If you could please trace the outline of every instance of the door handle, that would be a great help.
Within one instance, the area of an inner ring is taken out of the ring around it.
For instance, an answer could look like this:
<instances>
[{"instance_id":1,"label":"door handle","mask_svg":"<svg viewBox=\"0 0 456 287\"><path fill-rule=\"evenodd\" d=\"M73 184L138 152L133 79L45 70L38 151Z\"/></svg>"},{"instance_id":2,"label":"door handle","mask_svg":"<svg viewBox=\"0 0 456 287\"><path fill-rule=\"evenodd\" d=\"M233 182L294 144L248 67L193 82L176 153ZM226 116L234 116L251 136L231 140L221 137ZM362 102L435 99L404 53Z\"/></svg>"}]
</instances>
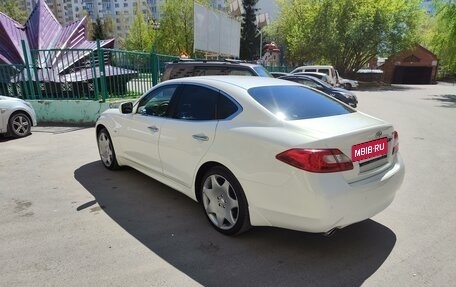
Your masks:
<instances>
[{"instance_id":1,"label":"door handle","mask_svg":"<svg viewBox=\"0 0 456 287\"><path fill-rule=\"evenodd\" d=\"M159 129L155 126L149 126L148 129L154 133L159 131Z\"/></svg>"},{"instance_id":2,"label":"door handle","mask_svg":"<svg viewBox=\"0 0 456 287\"><path fill-rule=\"evenodd\" d=\"M200 141L208 141L209 139L210 138L203 134L196 134L191 136L193 137L193 138Z\"/></svg>"}]
</instances>

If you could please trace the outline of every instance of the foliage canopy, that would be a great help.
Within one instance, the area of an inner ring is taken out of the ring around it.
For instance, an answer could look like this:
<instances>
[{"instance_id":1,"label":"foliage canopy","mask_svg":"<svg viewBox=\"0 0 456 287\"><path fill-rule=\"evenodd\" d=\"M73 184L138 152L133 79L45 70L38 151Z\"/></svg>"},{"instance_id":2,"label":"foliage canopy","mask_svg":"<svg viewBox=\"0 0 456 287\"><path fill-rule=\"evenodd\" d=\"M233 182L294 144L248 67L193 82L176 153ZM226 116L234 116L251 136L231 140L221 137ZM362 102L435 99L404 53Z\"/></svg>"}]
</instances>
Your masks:
<instances>
[{"instance_id":1,"label":"foliage canopy","mask_svg":"<svg viewBox=\"0 0 456 287\"><path fill-rule=\"evenodd\" d=\"M169 0L167 1L163 1L160 10L164 16L160 20L160 24L158 40L157 44L161 52L174 55L178 55L182 52L190 53L193 49L193 0Z\"/></svg>"},{"instance_id":2,"label":"foliage canopy","mask_svg":"<svg viewBox=\"0 0 456 287\"><path fill-rule=\"evenodd\" d=\"M98 17L97 16L95 23L93 24L92 39L95 40L99 39L101 40L107 38L104 29L103 24L100 18Z\"/></svg>"},{"instance_id":3,"label":"foliage canopy","mask_svg":"<svg viewBox=\"0 0 456 287\"><path fill-rule=\"evenodd\" d=\"M20 24L24 24L26 22L27 18L27 14L25 10L21 9L17 0L0 0L0 11L7 15L11 18L20 23Z\"/></svg>"},{"instance_id":4,"label":"foliage canopy","mask_svg":"<svg viewBox=\"0 0 456 287\"><path fill-rule=\"evenodd\" d=\"M440 59L440 63L445 72L456 73L456 1L437 1L436 6L436 19L435 32L432 39L431 45Z\"/></svg>"},{"instance_id":5,"label":"foliage canopy","mask_svg":"<svg viewBox=\"0 0 456 287\"><path fill-rule=\"evenodd\" d=\"M343 74L350 74L364 66L368 61L377 55L389 55L409 47L418 41L417 29L424 12L420 7L420 0L316 0L278 0L281 10L280 18L268 29L269 34L287 47L286 58L294 64L315 63L322 64L329 63L333 65Z\"/></svg>"},{"instance_id":6,"label":"foliage canopy","mask_svg":"<svg viewBox=\"0 0 456 287\"><path fill-rule=\"evenodd\" d=\"M193 29L194 25L193 18L193 0L168 0L162 2L160 7L161 15L160 21L153 19L149 19L145 20L144 16L139 8L136 9L135 18L126 38L122 42L122 47L127 50L148 51L154 50L163 54L178 55L182 52L191 53L193 50ZM202 0L198 3L208 6L210 0Z\"/></svg>"},{"instance_id":7,"label":"foliage canopy","mask_svg":"<svg viewBox=\"0 0 456 287\"><path fill-rule=\"evenodd\" d=\"M142 51L151 51L153 39L153 35L150 27L146 21L145 22L144 16L142 12L137 5L135 12L135 17L132 24L127 36L121 43L121 46L125 49L129 50Z\"/></svg>"}]
</instances>

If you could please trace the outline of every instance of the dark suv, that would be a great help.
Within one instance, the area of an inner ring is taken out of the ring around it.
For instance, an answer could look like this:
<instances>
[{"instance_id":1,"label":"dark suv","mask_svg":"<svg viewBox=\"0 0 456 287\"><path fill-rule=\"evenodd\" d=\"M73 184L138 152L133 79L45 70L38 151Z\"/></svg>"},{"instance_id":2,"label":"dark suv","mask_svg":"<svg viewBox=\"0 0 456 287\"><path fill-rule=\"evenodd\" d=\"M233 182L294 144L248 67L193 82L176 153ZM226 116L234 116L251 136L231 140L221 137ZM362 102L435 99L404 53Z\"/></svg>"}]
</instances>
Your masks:
<instances>
[{"instance_id":1,"label":"dark suv","mask_svg":"<svg viewBox=\"0 0 456 287\"><path fill-rule=\"evenodd\" d=\"M263 66L255 64L244 63L237 61L176 61L166 65L162 76L161 81L185 77L215 75L234 75L251 76L272 77L269 73Z\"/></svg>"}]
</instances>

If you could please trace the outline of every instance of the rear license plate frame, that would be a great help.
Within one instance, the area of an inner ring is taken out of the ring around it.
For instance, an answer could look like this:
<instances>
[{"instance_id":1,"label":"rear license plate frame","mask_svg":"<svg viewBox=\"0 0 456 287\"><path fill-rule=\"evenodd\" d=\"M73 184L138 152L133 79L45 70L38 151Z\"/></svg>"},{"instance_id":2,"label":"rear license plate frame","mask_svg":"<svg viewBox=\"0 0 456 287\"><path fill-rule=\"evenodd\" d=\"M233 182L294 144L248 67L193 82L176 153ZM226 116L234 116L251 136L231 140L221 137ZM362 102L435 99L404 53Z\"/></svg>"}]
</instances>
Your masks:
<instances>
[{"instance_id":1,"label":"rear license plate frame","mask_svg":"<svg viewBox=\"0 0 456 287\"><path fill-rule=\"evenodd\" d=\"M373 140L358 144L353 145L351 151L351 157L353 162L362 161L373 158L386 155L388 152L388 140L386 136L382 138Z\"/></svg>"}]
</instances>

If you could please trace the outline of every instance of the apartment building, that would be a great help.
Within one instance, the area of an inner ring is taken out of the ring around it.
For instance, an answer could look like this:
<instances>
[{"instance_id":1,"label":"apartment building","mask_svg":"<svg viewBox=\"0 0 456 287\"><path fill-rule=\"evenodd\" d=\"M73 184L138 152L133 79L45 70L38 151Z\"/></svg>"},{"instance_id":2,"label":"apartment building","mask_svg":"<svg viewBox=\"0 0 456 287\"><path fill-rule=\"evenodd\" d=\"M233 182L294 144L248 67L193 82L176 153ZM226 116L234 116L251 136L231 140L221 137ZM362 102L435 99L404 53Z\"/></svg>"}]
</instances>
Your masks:
<instances>
[{"instance_id":1,"label":"apartment building","mask_svg":"<svg viewBox=\"0 0 456 287\"><path fill-rule=\"evenodd\" d=\"M147 20L160 20L160 5L164 0L19 0L19 2L30 14L37 1L45 1L56 17L63 25L69 24L87 15L93 22L98 17L102 19L109 17L112 19L114 37L126 37L135 15L136 7L139 3L141 9ZM231 0L211 0L211 8L227 11ZM270 0L260 0L261 3Z\"/></svg>"},{"instance_id":2,"label":"apartment building","mask_svg":"<svg viewBox=\"0 0 456 287\"><path fill-rule=\"evenodd\" d=\"M159 7L162 0L40 0L46 2L49 7L53 12L57 19L64 25L69 24L87 15L92 22L98 17L102 19L109 17L112 18L114 37L125 37L127 34L134 18L137 5L141 5L140 9L148 20L159 19ZM20 0L20 4L30 13L38 0Z\"/></svg>"}]
</instances>

